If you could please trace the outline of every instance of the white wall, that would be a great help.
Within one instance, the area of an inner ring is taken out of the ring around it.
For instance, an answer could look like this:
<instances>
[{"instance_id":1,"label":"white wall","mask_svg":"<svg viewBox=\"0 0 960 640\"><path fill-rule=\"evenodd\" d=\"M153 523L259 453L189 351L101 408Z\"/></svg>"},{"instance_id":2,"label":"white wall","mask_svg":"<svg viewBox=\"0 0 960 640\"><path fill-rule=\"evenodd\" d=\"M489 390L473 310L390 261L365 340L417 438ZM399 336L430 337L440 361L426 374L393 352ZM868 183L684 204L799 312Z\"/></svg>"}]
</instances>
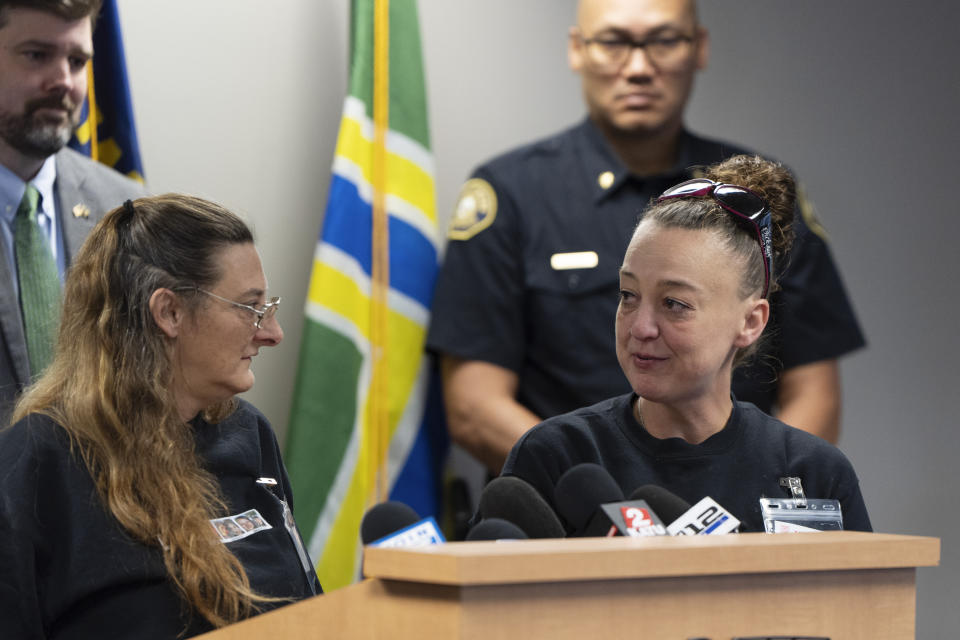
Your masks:
<instances>
[{"instance_id":1,"label":"white wall","mask_svg":"<svg viewBox=\"0 0 960 640\"><path fill-rule=\"evenodd\" d=\"M279 348L263 349L254 366L258 382L248 396L284 434L291 399L309 270L324 207L345 85L348 5L341 1L281 0L265 3L242 0L168 0L153 2L119 1L141 150L149 189L156 193L175 191L196 194L224 204L252 223L272 294L284 296L280 316L286 335Z\"/></svg>"},{"instance_id":2,"label":"white wall","mask_svg":"<svg viewBox=\"0 0 960 640\"><path fill-rule=\"evenodd\" d=\"M701 2L701 15L714 37L712 66L701 77L688 117L693 130L745 143L790 163L802 178L832 236L832 246L870 341L870 348L844 360L845 430L841 445L854 462L877 530L942 536L943 566L920 571L919 638L953 637L960 621L956 598L960 541L952 463L960 444L951 396L960 382L955 366L960 353L956 332L960 226L954 184L958 169L960 90L956 70L960 47L954 32L960 13L956 3L922 3L810 0ZM259 382L249 396L283 433L288 415L310 261L324 205L346 76L347 0L166 0L159 2L120 0L145 169L153 191L185 191L212 198L245 215L254 224L272 290L284 296L285 344L261 354L256 365ZM565 31L573 16L574 0L420 0L440 209L449 212L461 181L473 165L499 151L558 129L581 116L578 81L565 67Z\"/></svg>"}]
</instances>

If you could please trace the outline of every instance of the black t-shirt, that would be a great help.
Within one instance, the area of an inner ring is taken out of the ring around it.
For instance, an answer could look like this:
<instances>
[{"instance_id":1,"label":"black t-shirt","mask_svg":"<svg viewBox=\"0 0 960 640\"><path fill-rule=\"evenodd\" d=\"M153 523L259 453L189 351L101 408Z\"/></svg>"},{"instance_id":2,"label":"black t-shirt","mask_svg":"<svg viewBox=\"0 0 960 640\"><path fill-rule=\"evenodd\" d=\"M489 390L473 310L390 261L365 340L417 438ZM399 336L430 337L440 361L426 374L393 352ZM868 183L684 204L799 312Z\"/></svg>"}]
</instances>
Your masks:
<instances>
[{"instance_id":1,"label":"black t-shirt","mask_svg":"<svg viewBox=\"0 0 960 640\"><path fill-rule=\"evenodd\" d=\"M784 477L799 477L807 497L840 500L845 530L872 531L855 472L842 452L822 439L789 426L763 413L752 404L734 401L733 410L724 428L700 444L693 445L679 438L658 439L649 434L634 418L632 404L636 395L627 394L547 420L528 431L511 450L501 475L518 477L535 487L550 504L555 507L553 489L565 471L580 463L596 463L605 468L627 496L640 486L651 484L666 488L692 505L708 495L741 521L741 532L764 531L759 498L790 498L788 491L778 483Z\"/></svg>"},{"instance_id":2,"label":"black t-shirt","mask_svg":"<svg viewBox=\"0 0 960 640\"><path fill-rule=\"evenodd\" d=\"M464 189L450 227L450 237L435 294L427 343L431 350L470 360L485 361L510 369L519 376L518 401L545 419L631 390L615 358L614 323L618 298L618 271L632 232L647 204L665 189L692 176L693 170L747 150L682 132L674 169L660 176L640 178L627 172L590 120L552 137L505 154L478 168ZM767 330L770 350L751 365L735 372L733 388L738 397L771 412L776 398L776 375L780 369L837 357L864 345L864 340L824 238L812 232L798 212L796 223L797 236L788 267L781 280L782 290L772 297L773 315Z\"/></svg>"},{"instance_id":3,"label":"black t-shirt","mask_svg":"<svg viewBox=\"0 0 960 640\"><path fill-rule=\"evenodd\" d=\"M0 635L10 638L80 640L91 638L169 639L189 637L212 629L198 614L191 615L169 579L159 547L143 545L130 537L103 505L88 470L71 449L67 433L46 416L31 414L0 434ZM291 491L274 434L264 415L242 400L234 413L219 424L208 424L199 417L193 421L197 449L206 469L216 476L230 516L248 515L246 520L233 517L226 543L243 565L253 589L259 594L299 600L320 592L312 566L307 574L284 520L283 500L290 504ZM255 482L264 477L276 479L276 485ZM278 607L282 602L263 605L262 610Z\"/></svg>"}]
</instances>

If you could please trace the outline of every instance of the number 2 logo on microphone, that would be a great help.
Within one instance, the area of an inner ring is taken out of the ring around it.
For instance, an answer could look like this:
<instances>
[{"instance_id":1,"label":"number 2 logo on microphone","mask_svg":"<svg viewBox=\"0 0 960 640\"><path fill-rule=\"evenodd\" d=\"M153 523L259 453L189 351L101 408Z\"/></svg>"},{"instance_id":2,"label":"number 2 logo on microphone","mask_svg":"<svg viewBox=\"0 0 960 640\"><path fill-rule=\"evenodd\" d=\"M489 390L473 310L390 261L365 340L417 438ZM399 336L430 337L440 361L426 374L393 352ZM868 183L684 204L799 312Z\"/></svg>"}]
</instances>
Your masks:
<instances>
[{"instance_id":1,"label":"number 2 logo on microphone","mask_svg":"<svg viewBox=\"0 0 960 640\"><path fill-rule=\"evenodd\" d=\"M621 507L621 513L624 519L626 534L632 537L637 537L659 535L663 535L665 531L662 525L657 525L650 514L647 510L639 507L629 506Z\"/></svg>"}]
</instances>

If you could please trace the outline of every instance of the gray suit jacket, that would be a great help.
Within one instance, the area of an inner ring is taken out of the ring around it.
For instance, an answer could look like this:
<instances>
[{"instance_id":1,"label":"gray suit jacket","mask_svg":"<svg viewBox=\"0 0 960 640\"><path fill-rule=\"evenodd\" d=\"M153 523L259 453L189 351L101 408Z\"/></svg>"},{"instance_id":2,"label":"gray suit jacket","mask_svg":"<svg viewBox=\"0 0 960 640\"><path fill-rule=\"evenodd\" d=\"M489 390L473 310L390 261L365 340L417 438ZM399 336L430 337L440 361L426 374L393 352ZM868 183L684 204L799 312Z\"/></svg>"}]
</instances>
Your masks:
<instances>
[{"instance_id":1,"label":"gray suit jacket","mask_svg":"<svg viewBox=\"0 0 960 640\"><path fill-rule=\"evenodd\" d=\"M118 206L128 198L133 199L146 195L144 187L101 164L92 161L67 147L56 154L56 181L55 186L60 227L63 235L67 265L80 248L87 235L106 212ZM0 242L0 427L5 426L18 394L29 382L31 376L20 309L4 243Z\"/></svg>"}]
</instances>

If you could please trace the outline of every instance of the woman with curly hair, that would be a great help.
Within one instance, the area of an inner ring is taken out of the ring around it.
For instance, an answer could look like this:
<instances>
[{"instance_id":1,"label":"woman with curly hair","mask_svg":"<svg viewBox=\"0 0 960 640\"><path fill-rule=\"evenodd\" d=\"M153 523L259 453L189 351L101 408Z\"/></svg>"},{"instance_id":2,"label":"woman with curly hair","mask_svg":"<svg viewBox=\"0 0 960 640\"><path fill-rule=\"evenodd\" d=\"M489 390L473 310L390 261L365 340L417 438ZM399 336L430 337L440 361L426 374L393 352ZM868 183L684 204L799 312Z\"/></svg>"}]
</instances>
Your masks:
<instances>
[{"instance_id":1,"label":"woman with curly hair","mask_svg":"<svg viewBox=\"0 0 960 640\"><path fill-rule=\"evenodd\" d=\"M796 185L786 168L757 157L736 156L706 170L706 175L671 187L647 208L629 243L620 271L620 297L615 326L617 358L633 392L546 421L527 432L513 448L501 473L528 481L551 501L557 481L569 468L585 462L603 465L626 496L645 484L665 488L691 504L711 496L742 522L742 531L764 531L760 497L790 497L780 479L799 478L807 497L837 499L842 507L845 529L871 529L855 473L842 453L824 440L778 421L748 403L737 401L731 392L732 369L754 355L770 316L769 294L777 288L777 276L790 243Z\"/></svg>"}]
</instances>

